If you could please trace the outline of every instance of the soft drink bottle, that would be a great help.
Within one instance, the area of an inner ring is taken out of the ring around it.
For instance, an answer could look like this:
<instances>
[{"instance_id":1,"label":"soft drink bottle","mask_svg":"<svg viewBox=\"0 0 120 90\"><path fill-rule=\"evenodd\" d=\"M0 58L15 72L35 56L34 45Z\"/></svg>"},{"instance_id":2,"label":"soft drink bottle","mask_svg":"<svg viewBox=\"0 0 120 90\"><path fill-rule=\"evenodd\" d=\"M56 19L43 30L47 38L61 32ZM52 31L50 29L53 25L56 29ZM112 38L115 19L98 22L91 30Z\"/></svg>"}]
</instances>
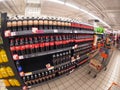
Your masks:
<instances>
[{"instance_id":1,"label":"soft drink bottle","mask_svg":"<svg viewBox=\"0 0 120 90\"><path fill-rule=\"evenodd\" d=\"M22 25L23 27L22 19L18 19L17 22L17 29L18 31L22 31Z\"/></svg>"},{"instance_id":2,"label":"soft drink bottle","mask_svg":"<svg viewBox=\"0 0 120 90\"><path fill-rule=\"evenodd\" d=\"M24 55L25 53L25 45L24 38L20 38L20 51L21 51L20 55Z\"/></svg>"},{"instance_id":3,"label":"soft drink bottle","mask_svg":"<svg viewBox=\"0 0 120 90\"><path fill-rule=\"evenodd\" d=\"M35 48L34 50L35 46L34 48L33 38L31 37L29 37L29 42L30 46L29 50L30 48L30 52L31 54L35 53Z\"/></svg>"},{"instance_id":4,"label":"soft drink bottle","mask_svg":"<svg viewBox=\"0 0 120 90\"><path fill-rule=\"evenodd\" d=\"M23 16L22 20L23 18L22 22L22 26L23 24L22 29L24 31L29 30L27 28L28 24L28 22L27 18L24 18Z\"/></svg>"},{"instance_id":5,"label":"soft drink bottle","mask_svg":"<svg viewBox=\"0 0 120 90\"><path fill-rule=\"evenodd\" d=\"M45 36L45 50L48 51L49 49L49 36Z\"/></svg>"},{"instance_id":6,"label":"soft drink bottle","mask_svg":"<svg viewBox=\"0 0 120 90\"><path fill-rule=\"evenodd\" d=\"M12 30L10 31L15 32L17 31L17 22L14 18L14 20L12 20Z\"/></svg>"},{"instance_id":7,"label":"soft drink bottle","mask_svg":"<svg viewBox=\"0 0 120 90\"><path fill-rule=\"evenodd\" d=\"M35 51L36 53L40 51L39 48L39 46L38 37L34 37L34 41L35 45L34 44L35 48Z\"/></svg>"},{"instance_id":8,"label":"soft drink bottle","mask_svg":"<svg viewBox=\"0 0 120 90\"><path fill-rule=\"evenodd\" d=\"M25 37L25 54L30 54L30 45L27 37Z\"/></svg>"}]
</instances>

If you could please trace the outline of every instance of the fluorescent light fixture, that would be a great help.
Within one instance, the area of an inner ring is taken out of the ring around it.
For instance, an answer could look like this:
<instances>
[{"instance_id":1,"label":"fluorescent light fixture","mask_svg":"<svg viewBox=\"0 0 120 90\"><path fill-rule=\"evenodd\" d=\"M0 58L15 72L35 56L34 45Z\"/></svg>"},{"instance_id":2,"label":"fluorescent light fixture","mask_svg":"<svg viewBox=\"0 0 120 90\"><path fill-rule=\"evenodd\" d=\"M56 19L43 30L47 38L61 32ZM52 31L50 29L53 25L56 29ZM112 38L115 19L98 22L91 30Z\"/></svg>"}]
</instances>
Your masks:
<instances>
[{"instance_id":1,"label":"fluorescent light fixture","mask_svg":"<svg viewBox=\"0 0 120 90\"><path fill-rule=\"evenodd\" d=\"M78 9L79 11L79 7L76 6L69 3L65 3L65 5L71 7L75 9Z\"/></svg>"},{"instance_id":2,"label":"fluorescent light fixture","mask_svg":"<svg viewBox=\"0 0 120 90\"><path fill-rule=\"evenodd\" d=\"M49 1L61 4L64 4L64 2L57 0L47 0Z\"/></svg>"},{"instance_id":3,"label":"fluorescent light fixture","mask_svg":"<svg viewBox=\"0 0 120 90\"><path fill-rule=\"evenodd\" d=\"M97 19L102 23L110 28L112 27L109 25L101 19L98 17L97 17L91 13L90 13L87 11L83 9L81 9L78 7L69 3L65 3L61 1L57 0L47 0L49 1L61 4L65 4L65 5L70 7L81 11L87 14L96 19Z\"/></svg>"}]
</instances>

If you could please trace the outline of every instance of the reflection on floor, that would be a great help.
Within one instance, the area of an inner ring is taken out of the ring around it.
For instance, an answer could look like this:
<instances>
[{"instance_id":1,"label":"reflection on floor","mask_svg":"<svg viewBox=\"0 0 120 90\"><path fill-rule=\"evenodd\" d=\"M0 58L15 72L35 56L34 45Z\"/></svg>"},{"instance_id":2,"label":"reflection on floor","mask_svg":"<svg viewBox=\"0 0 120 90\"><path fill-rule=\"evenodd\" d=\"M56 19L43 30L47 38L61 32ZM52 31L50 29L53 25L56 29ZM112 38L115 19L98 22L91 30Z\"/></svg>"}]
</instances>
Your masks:
<instances>
[{"instance_id":1,"label":"reflection on floor","mask_svg":"<svg viewBox=\"0 0 120 90\"><path fill-rule=\"evenodd\" d=\"M85 66L80 67L70 74L69 75L65 75L56 79L52 80L49 81L44 83L37 87L30 89L31 90L108 90L108 89L114 81L115 82L118 84L120 84L120 52L119 50L115 50L113 54L107 67L107 70L106 71L102 71L98 74L96 78L93 78L92 75L87 74L89 69L89 68L88 64L84 65ZM6 90L4 89L0 89L1 90Z\"/></svg>"}]
</instances>

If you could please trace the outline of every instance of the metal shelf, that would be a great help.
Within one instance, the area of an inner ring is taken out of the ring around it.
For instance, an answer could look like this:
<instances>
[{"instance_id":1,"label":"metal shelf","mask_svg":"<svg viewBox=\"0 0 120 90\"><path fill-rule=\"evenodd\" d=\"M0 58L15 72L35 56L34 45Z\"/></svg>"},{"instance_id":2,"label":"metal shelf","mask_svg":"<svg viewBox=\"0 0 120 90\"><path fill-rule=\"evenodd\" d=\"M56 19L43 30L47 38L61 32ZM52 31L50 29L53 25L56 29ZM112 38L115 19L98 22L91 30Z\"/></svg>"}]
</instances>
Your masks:
<instances>
[{"instance_id":1,"label":"metal shelf","mask_svg":"<svg viewBox=\"0 0 120 90\"><path fill-rule=\"evenodd\" d=\"M71 47L67 47L69 48L64 48L52 50L43 52L36 53L24 55L19 56L19 60L24 59L35 57L46 55L56 53L65 51L70 50L71 50Z\"/></svg>"}]
</instances>

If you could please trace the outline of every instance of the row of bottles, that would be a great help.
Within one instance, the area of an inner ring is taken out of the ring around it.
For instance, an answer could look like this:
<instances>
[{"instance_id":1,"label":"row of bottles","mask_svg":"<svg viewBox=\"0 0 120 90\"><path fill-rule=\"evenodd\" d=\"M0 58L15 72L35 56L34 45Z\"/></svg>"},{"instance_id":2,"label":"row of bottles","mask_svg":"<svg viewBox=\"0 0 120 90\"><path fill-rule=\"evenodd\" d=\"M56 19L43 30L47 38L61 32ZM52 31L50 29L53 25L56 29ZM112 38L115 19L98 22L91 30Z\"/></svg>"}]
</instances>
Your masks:
<instances>
[{"instance_id":1,"label":"row of bottles","mask_svg":"<svg viewBox=\"0 0 120 90\"><path fill-rule=\"evenodd\" d=\"M78 29L78 30L82 29L89 30L93 30L93 27L92 26L84 25L79 23L73 22L69 20L65 20L57 19L57 18L55 19L47 17L49 18L33 18L35 17L29 18L30 17L24 18L24 16L21 20L20 18L11 20L8 18L7 25L7 30L11 30L12 32L21 31L28 30L32 30L33 27L35 27L39 29L39 30L48 29L65 29L69 30Z\"/></svg>"},{"instance_id":2,"label":"row of bottles","mask_svg":"<svg viewBox=\"0 0 120 90\"><path fill-rule=\"evenodd\" d=\"M15 87L16 86L20 86L20 82L16 79L4 79L4 83L6 87L11 87L9 86Z\"/></svg>"},{"instance_id":3,"label":"row of bottles","mask_svg":"<svg viewBox=\"0 0 120 90\"><path fill-rule=\"evenodd\" d=\"M2 49L0 49L0 63L4 63L8 62L8 57L7 59L6 52Z\"/></svg>"},{"instance_id":4,"label":"row of bottles","mask_svg":"<svg viewBox=\"0 0 120 90\"><path fill-rule=\"evenodd\" d=\"M26 85L29 86L43 82L51 79L55 77L55 70L53 68L52 70L46 71L45 71L38 73L26 76L22 77L23 80Z\"/></svg>"},{"instance_id":5,"label":"row of bottles","mask_svg":"<svg viewBox=\"0 0 120 90\"><path fill-rule=\"evenodd\" d=\"M58 73L57 71L58 75L61 75L69 72L73 69L75 68L75 62L71 62L58 68Z\"/></svg>"},{"instance_id":6,"label":"row of bottles","mask_svg":"<svg viewBox=\"0 0 120 90\"><path fill-rule=\"evenodd\" d=\"M8 67L1 67L0 70L0 78L4 78L8 77L13 76L15 75L11 67L7 66Z\"/></svg>"},{"instance_id":7,"label":"row of bottles","mask_svg":"<svg viewBox=\"0 0 120 90\"><path fill-rule=\"evenodd\" d=\"M29 54L40 52L47 51L55 49L57 49L69 47L73 45L73 40L74 42L73 36L69 34L64 34L66 35L49 35L51 36L47 35L38 36L30 37L21 37L13 39L10 39L10 49L12 53L12 55L16 54L20 55Z\"/></svg>"},{"instance_id":8,"label":"row of bottles","mask_svg":"<svg viewBox=\"0 0 120 90\"><path fill-rule=\"evenodd\" d=\"M81 52L86 49L91 48L92 48L92 44L90 44L88 45L83 47L79 47L75 49L74 48L74 52L78 52L81 51Z\"/></svg>"},{"instance_id":9,"label":"row of bottles","mask_svg":"<svg viewBox=\"0 0 120 90\"><path fill-rule=\"evenodd\" d=\"M52 59L53 62L54 67L56 65L61 64L65 62L70 61L71 57L71 51L66 51L64 52L53 54L53 57L52 55L53 61Z\"/></svg>"}]
</instances>

